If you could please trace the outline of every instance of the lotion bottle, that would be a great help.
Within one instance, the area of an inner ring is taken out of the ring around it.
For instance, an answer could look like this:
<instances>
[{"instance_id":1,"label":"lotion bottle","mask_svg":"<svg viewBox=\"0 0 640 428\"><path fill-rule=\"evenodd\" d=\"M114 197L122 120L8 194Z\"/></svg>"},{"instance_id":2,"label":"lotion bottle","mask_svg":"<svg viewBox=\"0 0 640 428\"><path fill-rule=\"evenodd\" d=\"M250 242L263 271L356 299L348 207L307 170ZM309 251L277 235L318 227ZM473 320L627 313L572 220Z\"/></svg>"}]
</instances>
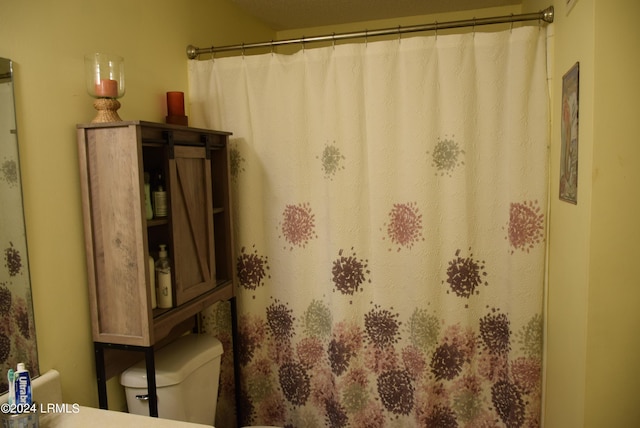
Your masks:
<instances>
[{"instance_id":1,"label":"lotion bottle","mask_svg":"<svg viewBox=\"0 0 640 428\"><path fill-rule=\"evenodd\" d=\"M155 264L157 295L157 303L159 308L170 308L173 306L172 291L171 268L166 249L166 245L159 245L159 257Z\"/></svg>"}]
</instances>

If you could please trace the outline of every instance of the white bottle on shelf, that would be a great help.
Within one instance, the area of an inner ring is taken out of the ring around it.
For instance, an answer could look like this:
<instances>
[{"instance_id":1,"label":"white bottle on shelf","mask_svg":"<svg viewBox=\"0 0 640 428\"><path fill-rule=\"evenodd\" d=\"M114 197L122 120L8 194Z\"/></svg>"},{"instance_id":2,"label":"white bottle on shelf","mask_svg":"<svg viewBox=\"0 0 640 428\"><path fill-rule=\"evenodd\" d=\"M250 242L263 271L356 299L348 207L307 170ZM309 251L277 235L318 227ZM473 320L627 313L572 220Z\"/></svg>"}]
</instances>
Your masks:
<instances>
[{"instance_id":1,"label":"white bottle on shelf","mask_svg":"<svg viewBox=\"0 0 640 428\"><path fill-rule=\"evenodd\" d=\"M153 203L154 201L154 213L156 217L167 217L167 204L166 193L161 185L153 194L154 198Z\"/></svg>"},{"instance_id":2,"label":"white bottle on shelf","mask_svg":"<svg viewBox=\"0 0 640 428\"><path fill-rule=\"evenodd\" d=\"M150 175L148 172L144 172L144 184L145 206L145 213L147 221L153 219L153 212L151 199L150 180Z\"/></svg>"},{"instance_id":3,"label":"white bottle on shelf","mask_svg":"<svg viewBox=\"0 0 640 428\"><path fill-rule=\"evenodd\" d=\"M153 215L156 217L166 217L168 214L167 198L167 194L165 189L164 178L161 172L157 172L155 180L155 189L153 192Z\"/></svg>"},{"instance_id":4,"label":"white bottle on shelf","mask_svg":"<svg viewBox=\"0 0 640 428\"><path fill-rule=\"evenodd\" d=\"M151 305L153 310L157 307L156 288L156 283L155 262L152 256L150 254L148 260L149 265L150 283Z\"/></svg>"},{"instance_id":5,"label":"white bottle on shelf","mask_svg":"<svg viewBox=\"0 0 640 428\"><path fill-rule=\"evenodd\" d=\"M157 304L159 308L170 308L173 306L172 289L171 268L166 249L166 245L159 245L159 257L155 264L157 295Z\"/></svg>"}]
</instances>

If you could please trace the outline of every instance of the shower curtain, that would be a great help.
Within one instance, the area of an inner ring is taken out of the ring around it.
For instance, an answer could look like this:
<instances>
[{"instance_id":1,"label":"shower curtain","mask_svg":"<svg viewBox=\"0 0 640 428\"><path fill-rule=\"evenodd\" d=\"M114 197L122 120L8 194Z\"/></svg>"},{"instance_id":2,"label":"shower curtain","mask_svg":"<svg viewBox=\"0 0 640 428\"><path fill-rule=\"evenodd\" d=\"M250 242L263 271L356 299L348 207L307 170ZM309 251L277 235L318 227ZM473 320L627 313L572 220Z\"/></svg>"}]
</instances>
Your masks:
<instances>
[{"instance_id":1,"label":"shower curtain","mask_svg":"<svg viewBox=\"0 0 640 428\"><path fill-rule=\"evenodd\" d=\"M540 426L547 177L548 115L545 31L537 27L521 27L502 32L428 36L304 49L290 56L273 53L189 62L191 121L196 126L233 131L231 158L232 190L235 223L239 354L234 356L241 366L240 419L243 425L265 424L286 427L511 427ZM227 358L221 382L217 426L232 425L233 379ZM228 309L216 306L203 315L205 329L223 339L226 351L231 351Z\"/></svg>"}]
</instances>

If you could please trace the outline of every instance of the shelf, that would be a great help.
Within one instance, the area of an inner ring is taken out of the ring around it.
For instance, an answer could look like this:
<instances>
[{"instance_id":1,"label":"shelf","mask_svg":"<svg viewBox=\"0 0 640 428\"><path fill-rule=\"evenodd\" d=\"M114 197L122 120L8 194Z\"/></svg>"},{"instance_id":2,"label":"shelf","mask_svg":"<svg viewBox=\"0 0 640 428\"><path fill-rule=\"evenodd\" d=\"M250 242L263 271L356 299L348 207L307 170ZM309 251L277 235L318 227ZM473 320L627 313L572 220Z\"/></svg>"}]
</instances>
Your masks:
<instances>
[{"instance_id":1,"label":"shelf","mask_svg":"<svg viewBox=\"0 0 640 428\"><path fill-rule=\"evenodd\" d=\"M227 300L233 298L233 285L231 281L226 281L221 285L178 307L167 310L154 319L154 329L155 337L160 338L164 337L170 333L173 326L178 323L195 315L218 301Z\"/></svg>"},{"instance_id":2,"label":"shelf","mask_svg":"<svg viewBox=\"0 0 640 428\"><path fill-rule=\"evenodd\" d=\"M218 301L230 300L234 306L234 263L230 205L228 132L138 121L103 124L78 125L78 143L90 306L100 406L106 408L106 381L143 354L147 363L149 388L155 388L155 377L153 371L154 351L188 331L197 329L197 314ZM165 309L151 308L153 290L151 282L156 269L149 267L149 256L156 259L159 246L165 244L171 264L172 294L174 307ZM146 220L145 201L145 173L159 186L167 193L168 216ZM150 400L150 410L156 407L155 400Z\"/></svg>"},{"instance_id":3,"label":"shelf","mask_svg":"<svg viewBox=\"0 0 640 428\"><path fill-rule=\"evenodd\" d=\"M165 218L154 218L150 220L147 220L147 227L152 227L166 225L169 223L168 217L163 217Z\"/></svg>"}]
</instances>

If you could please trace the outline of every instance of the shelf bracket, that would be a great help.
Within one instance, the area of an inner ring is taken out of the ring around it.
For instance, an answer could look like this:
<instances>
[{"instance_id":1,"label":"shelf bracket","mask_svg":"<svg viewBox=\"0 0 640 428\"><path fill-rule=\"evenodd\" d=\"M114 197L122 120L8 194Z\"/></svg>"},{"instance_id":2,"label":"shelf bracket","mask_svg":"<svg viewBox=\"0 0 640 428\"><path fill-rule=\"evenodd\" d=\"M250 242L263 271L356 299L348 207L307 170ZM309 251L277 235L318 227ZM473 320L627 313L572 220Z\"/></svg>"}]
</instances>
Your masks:
<instances>
[{"instance_id":1,"label":"shelf bracket","mask_svg":"<svg viewBox=\"0 0 640 428\"><path fill-rule=\"evenodd\" d=\"M213 149L212 145L211 136L207 134L203 134L205 135L201 135L201 141L204 143L206 151L206 159L209 160L211 159L211 150Z\"/></svg>"},{"instance_id":2,"label":"shelf bracket","mask_svg":"<svg viewBox=\"0 0 640 428\"><path fill-rule=\"evenodd\" d=\"M168 145L168 151L169 149L168 158L171 159L175 159L175 143L173 133L172 131L163 131L164 136L166 141Z\"/></svg>"}]
</instances>

